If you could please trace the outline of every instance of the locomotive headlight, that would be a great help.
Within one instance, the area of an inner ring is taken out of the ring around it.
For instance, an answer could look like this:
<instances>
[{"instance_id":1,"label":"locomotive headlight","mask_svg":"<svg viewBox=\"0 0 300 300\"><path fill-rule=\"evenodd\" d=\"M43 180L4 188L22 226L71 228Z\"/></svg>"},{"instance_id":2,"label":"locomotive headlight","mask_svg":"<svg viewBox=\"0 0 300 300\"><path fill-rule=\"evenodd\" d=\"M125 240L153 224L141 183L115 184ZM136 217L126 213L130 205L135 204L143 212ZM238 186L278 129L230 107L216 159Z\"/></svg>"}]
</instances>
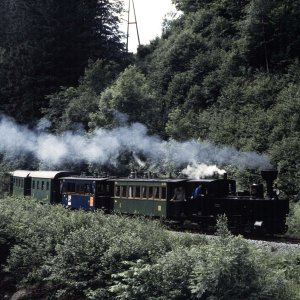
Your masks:
<instances>
[{"instance_id":1,"label":"locomotive headlight","mask_svg":"<svg viewBox=\"0 0 300 300\"><path fill-rule=\"evenodd\" d=\"M255 221L254 226L255 227L262 227L263 223L263 221Z\"/></svg>"}]
</instances>

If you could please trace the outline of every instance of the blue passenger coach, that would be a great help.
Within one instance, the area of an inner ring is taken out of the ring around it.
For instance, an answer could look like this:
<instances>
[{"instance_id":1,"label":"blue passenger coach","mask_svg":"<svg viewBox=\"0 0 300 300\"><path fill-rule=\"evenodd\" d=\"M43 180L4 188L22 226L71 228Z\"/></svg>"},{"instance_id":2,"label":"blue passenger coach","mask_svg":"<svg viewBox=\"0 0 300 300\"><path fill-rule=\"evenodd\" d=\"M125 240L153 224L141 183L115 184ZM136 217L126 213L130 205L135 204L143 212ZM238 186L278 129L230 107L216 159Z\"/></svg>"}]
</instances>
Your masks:
<instances>
[{"instance_id":1,"label":"blue passenger coach","mask_svg":"<svg viewBox=\"0 0 300 300\"><path fill-rule=\"evenodd\" d=\"M108 180L108 178L86 177L65 177L61 178L60 184L61 194L61 203L65 206L71 208L79 208L87 210L103 209L105 211L111 211L113 208L113 201L111 196L113 192L113 181Z\"/></svg>"}]
</instances>

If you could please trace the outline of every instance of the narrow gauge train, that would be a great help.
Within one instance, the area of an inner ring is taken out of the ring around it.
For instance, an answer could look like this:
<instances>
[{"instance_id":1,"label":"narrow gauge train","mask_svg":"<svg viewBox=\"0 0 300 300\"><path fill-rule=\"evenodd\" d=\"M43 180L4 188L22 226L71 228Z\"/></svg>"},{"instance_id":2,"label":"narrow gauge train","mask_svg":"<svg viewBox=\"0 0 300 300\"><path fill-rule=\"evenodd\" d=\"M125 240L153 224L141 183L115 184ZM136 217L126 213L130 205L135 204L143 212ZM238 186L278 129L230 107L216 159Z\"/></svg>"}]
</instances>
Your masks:
<instances>
[{"instance_id":1,"label":"narrow gauge train","mask_svg":"<svg viewBox=\"0 0 300 300\"><path fill-rule=\"evenodd\" d=\"M277 170L265 170L261 172L262 176L266 181L267 191L265 197L263 184L253 184L249 192L236 193L236 181L227 179L226 173L223 179L203 179L199 180L177 179L131 178L110 178L82 176L78 176L71 172L57 171L13 171L11 177L7 176L8 183L4 187L10 184L12 193L16 195L29 195L42 202L51 204L60 203L66 207L89 210L102 209L107 212L114 212L133 215L141 215L160 218L168 221L193 224L204 230L215 226L217 215L226 214L230 230L241 232L252 232L257 230L261 232L273 234L284 233L286 229L286 217L289 211L289 200L279 199L273 189L273 182L277 176Z\"/></svg>"}]
</instances>

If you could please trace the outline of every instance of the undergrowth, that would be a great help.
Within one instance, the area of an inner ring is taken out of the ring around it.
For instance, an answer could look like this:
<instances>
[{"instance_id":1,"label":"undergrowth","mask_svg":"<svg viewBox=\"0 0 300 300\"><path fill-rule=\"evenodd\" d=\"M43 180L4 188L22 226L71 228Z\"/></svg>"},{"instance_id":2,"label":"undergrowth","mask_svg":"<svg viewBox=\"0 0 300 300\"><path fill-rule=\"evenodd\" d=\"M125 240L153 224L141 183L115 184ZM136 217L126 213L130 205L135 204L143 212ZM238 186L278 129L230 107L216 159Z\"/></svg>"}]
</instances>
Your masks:
<instances>
[{"instance_id":1,"label":"undergrowth","mask_svg":"<svg viewBox=\"0 0 300 300\"><path fill-rule=\"evenodd\" d=\"M151 221L144 218L129 218L117 215L106 215L99 211L92 213L81 211L67 210L60 206L41 205L28 198L8 198L0 200L0 244L2 257L1 284L9 288L2 288L0 297L10 297L16 290L25 289L27 299L297 299L300 283L299 265L300 261L300 253L269 253L256 249L240 237L234 237L226 229L225 219L218 222L220 238L209 241L189 235L170 234L158 221ZM6 283L10 277L10 285Z\"/></svg>"}]
</instances>

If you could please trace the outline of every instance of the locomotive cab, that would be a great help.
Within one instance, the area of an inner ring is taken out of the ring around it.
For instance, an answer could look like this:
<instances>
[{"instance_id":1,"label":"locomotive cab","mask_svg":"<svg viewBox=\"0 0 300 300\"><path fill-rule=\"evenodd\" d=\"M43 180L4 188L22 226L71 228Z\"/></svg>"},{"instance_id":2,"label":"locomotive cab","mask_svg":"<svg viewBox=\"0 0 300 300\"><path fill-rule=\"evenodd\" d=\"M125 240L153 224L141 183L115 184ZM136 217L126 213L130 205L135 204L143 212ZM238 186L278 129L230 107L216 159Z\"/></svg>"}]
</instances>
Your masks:
<instances>
[{"instance_id":1,"label":"locomotive cab","mask_svg":"<svg viewBox=\"0 0 300 300\"><path fill-rule=\"evenodd\" d=\"M236 184L235 180L221 179L204 179L200 180L189 180L187 183L189 193L192 197L193 191L198 187L196 186L201 186L202 190L202 196L207 197L218 197L223 196L234 195L236 192Z\"/></svg>"}]
</instances>

